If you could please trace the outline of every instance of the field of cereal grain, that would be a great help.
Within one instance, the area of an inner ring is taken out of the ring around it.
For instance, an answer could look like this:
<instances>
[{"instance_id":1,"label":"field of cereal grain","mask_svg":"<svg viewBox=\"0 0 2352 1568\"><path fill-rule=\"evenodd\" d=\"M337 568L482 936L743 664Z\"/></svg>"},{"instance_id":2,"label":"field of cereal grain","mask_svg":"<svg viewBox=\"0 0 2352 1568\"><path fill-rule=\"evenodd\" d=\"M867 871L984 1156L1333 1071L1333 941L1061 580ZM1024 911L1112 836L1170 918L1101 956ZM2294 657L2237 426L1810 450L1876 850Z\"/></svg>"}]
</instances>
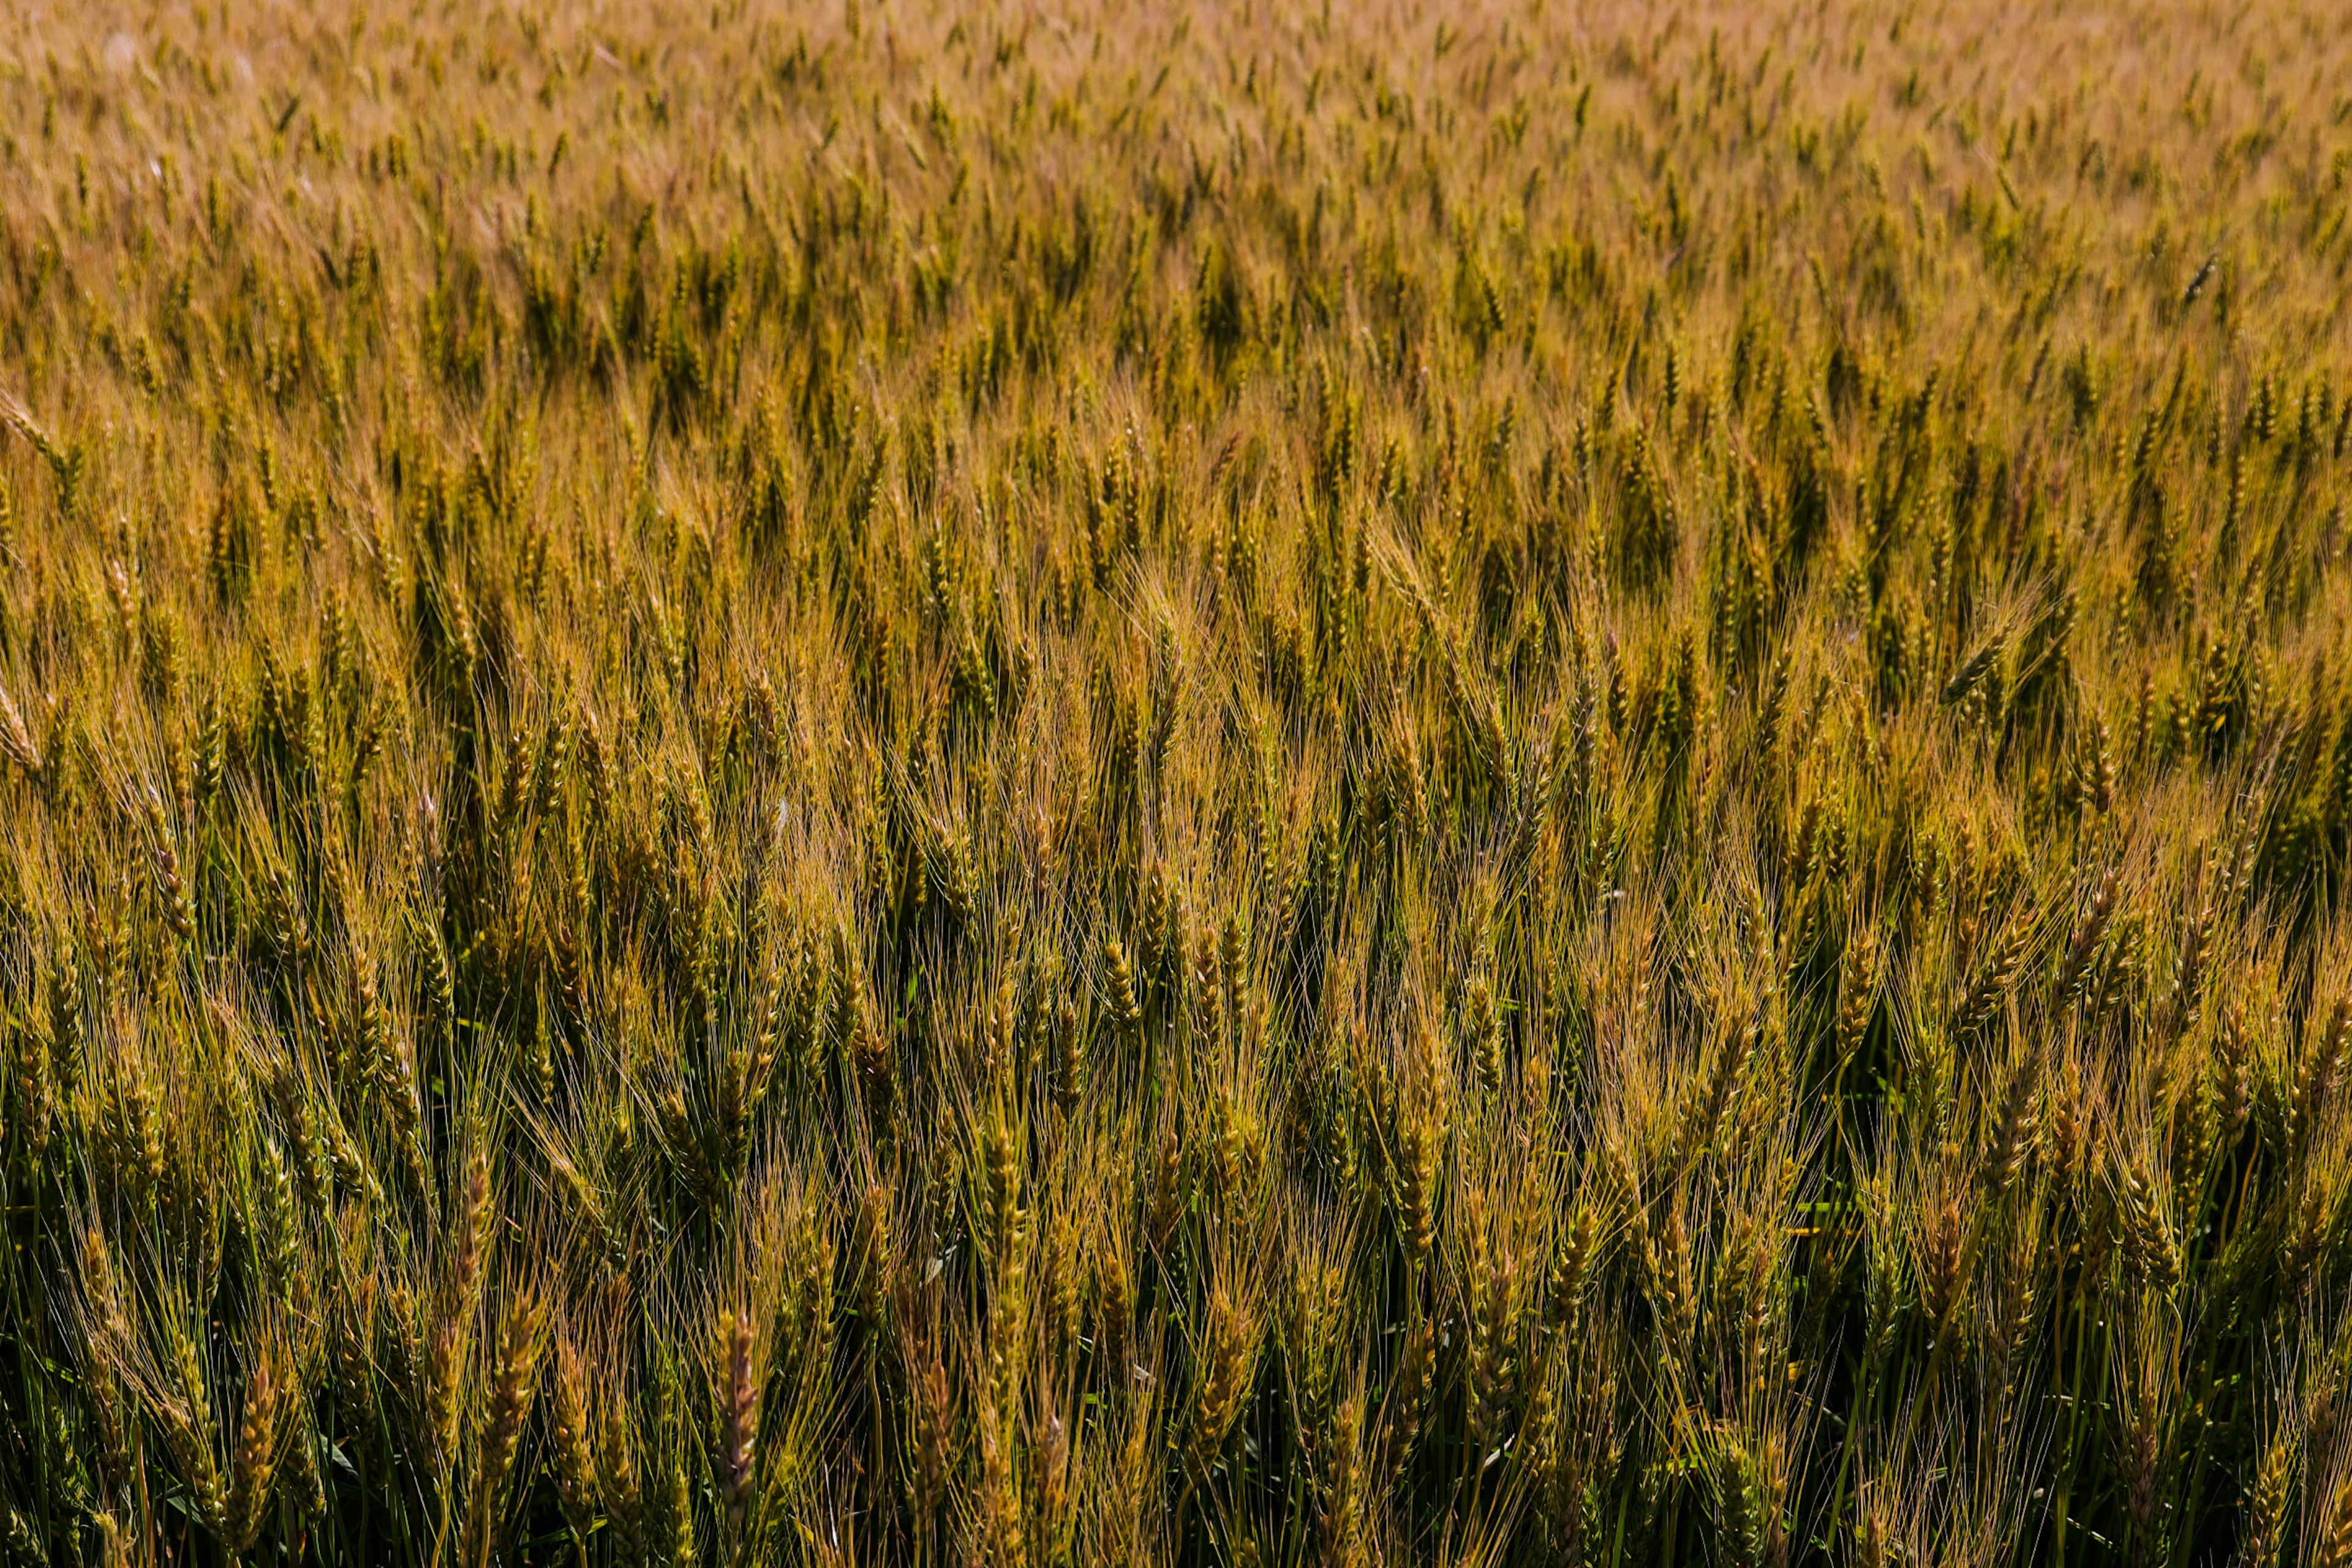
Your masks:
<instances>
[{"instance_id":1,"label":"field of cereal grain","mask_svg":"<svg viewBox=\"0 0 2352 1568\"><path fill-rule=\"evenodd\" d=\"M89 3L0 16L0 1563L1181 1568L2352 1566L2352 30L2326 1L1411 2Z\"/></svg>"}]
</instances>

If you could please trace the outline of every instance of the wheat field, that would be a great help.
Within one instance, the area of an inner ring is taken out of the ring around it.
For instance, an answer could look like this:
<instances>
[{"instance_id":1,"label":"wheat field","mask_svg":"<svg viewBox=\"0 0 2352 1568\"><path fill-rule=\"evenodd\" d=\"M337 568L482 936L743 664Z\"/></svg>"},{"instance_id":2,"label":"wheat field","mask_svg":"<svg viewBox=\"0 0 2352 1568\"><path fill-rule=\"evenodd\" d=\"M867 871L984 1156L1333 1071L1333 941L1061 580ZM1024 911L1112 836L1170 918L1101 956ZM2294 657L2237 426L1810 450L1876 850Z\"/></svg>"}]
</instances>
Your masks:
<instances>
[{"instance_id":1,"label":"wheat field","mask_svg":"<svg viewBox=\"0 0 2352 1568\"><path fill-rule=\"evenodd\" d=\"M1850 1564L2352 1565L2352 31L2329 0L1417 4L1417 0L290 5L90 2L0 17L0 1557L5 1563L1295 1568Z\"/></svg>"}]
</instances>

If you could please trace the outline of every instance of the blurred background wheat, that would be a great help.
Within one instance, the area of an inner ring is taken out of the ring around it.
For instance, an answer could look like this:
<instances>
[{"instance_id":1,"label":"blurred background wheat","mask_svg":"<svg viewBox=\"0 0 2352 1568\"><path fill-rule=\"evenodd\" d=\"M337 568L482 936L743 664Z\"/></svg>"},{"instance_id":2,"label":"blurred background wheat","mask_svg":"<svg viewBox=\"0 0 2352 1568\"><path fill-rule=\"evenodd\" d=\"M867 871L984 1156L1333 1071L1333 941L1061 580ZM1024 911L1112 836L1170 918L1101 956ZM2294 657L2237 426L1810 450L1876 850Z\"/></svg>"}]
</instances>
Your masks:
<instances>
[{"instance_id":1,"label":"blurred background wheat","mask_svg":"<svg viewBox=\"0 0 2352 1568\"><path fill-rule=\"evenodd\" d=\"M2331 4L1276 5L181 5L13 9L0 39L0 1551L17 1563L1204 1565L2352 1563L2352 583L2343 499L2352 472L2352 34Z\"/></svg>"}]
</instances>

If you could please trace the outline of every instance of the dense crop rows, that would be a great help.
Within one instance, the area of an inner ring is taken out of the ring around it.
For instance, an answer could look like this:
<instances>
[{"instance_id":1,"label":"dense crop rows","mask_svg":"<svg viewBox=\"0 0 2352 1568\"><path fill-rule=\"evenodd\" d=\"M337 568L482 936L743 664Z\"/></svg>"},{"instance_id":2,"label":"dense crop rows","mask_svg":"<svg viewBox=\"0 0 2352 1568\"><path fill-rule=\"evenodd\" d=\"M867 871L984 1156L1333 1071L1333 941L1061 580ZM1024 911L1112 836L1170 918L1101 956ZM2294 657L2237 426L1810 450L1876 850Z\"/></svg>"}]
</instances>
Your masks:
<instances>
[{"instance_id":1,"label":"dense crop rows","mask_svg":"<svg viewBox=\"0 0 2352 1568\"><path fill-rule=\"evenodd\" d=\"M1633 7L835 3L764 14L720 6L19 7L0 26L0 1548L8 1563L1202 1564L2352 1563L2352 37L2331 4Z\"/></svg>"}]
</instances>

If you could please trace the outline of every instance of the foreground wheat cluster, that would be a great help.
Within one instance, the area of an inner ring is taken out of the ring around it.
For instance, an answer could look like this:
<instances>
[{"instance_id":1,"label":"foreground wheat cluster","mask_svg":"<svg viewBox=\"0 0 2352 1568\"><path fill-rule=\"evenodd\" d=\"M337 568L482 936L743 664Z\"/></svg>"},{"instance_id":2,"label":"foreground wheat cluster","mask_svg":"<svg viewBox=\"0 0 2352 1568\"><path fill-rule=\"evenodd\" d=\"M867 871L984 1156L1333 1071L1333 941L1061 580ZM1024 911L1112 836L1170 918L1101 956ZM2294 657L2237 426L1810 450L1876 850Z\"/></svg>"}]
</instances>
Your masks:
<instances>
[{"instance_id":1,"label":"foreground wheat cluster","mask_svg":"<svg viewBox=\"0 0 2352 1568\"><path fill-rule=\"evenodd\" d=\"M0 1550L10 1563L1192 1564L2352 1563L2352 631L2344 492L2352 475L2352 43L2331 5L1759 8L1032 5L823 6L19 10L0 41Z\"/></svg>"}]
</instances>

